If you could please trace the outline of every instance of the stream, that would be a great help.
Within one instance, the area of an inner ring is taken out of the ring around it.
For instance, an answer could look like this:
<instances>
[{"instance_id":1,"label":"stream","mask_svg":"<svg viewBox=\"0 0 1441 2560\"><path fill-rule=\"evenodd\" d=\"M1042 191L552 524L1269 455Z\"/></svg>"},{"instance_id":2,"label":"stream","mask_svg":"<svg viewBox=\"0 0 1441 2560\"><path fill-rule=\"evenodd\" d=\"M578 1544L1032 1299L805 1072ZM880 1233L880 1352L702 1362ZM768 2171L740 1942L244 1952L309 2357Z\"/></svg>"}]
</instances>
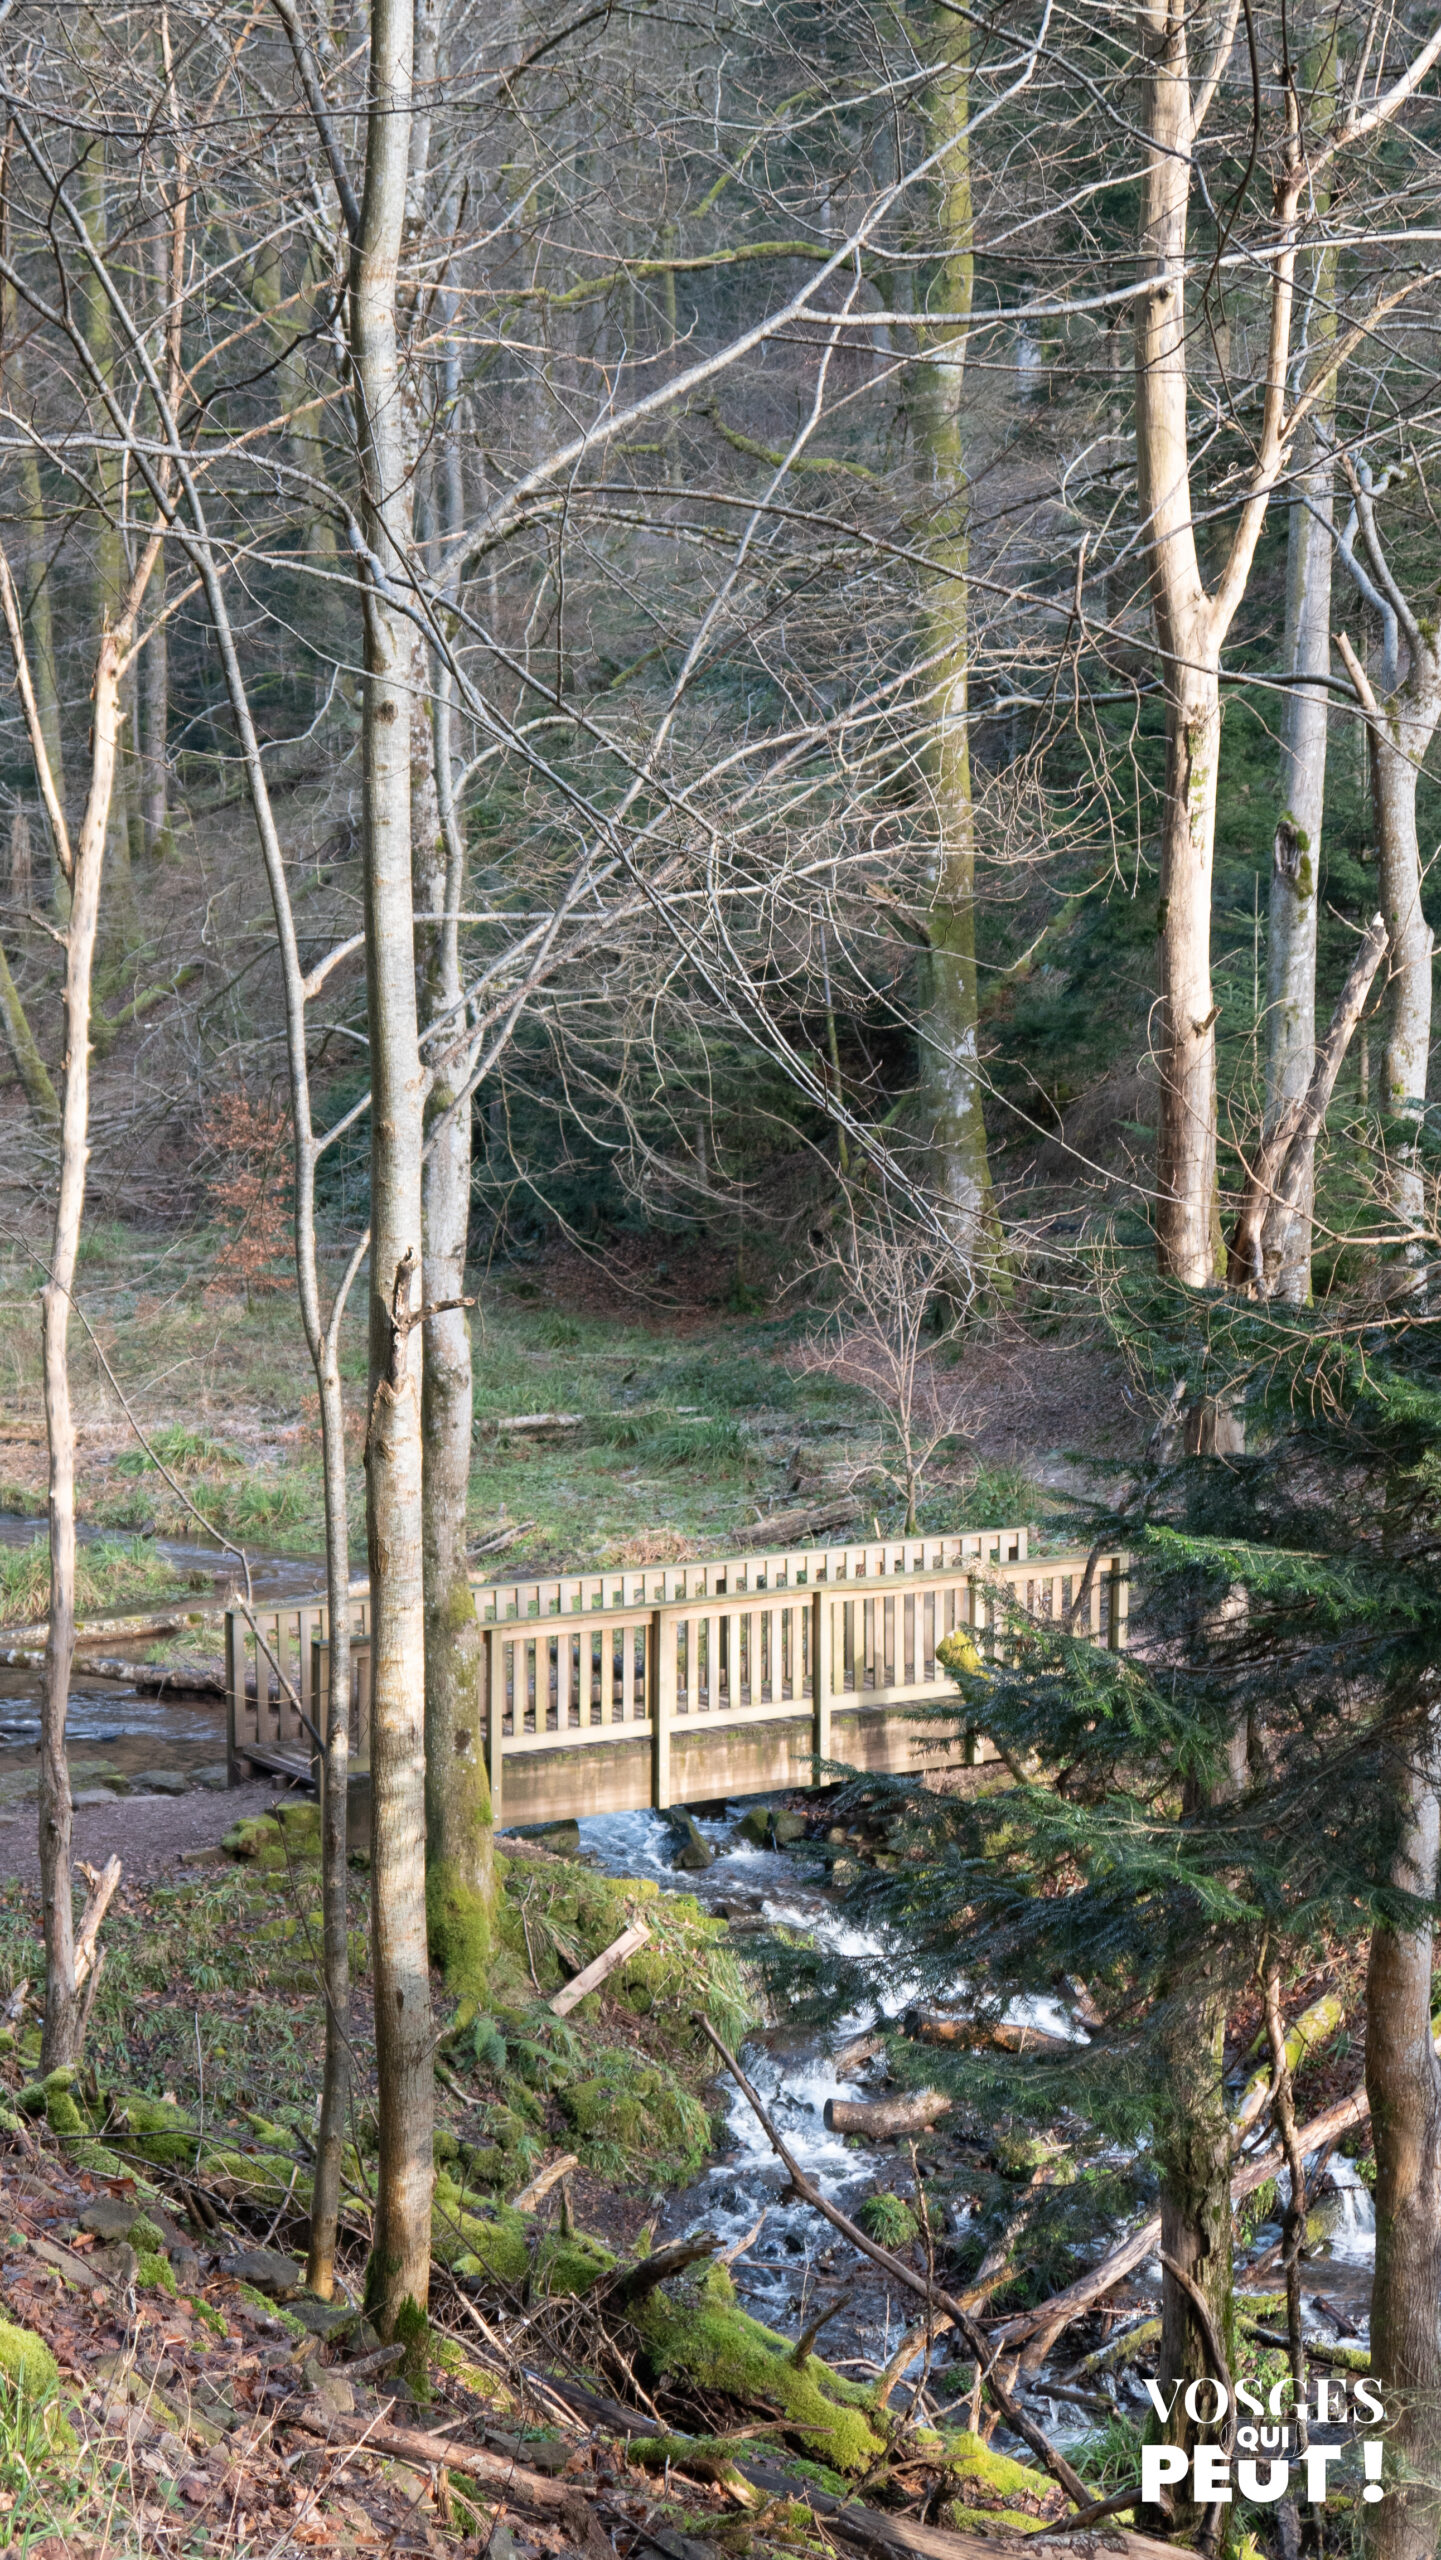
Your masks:
<instances>
[{"instance_id":1,"label":"stream","mask_svg":"<svg viewBox=\"0 0 1441 2560\"><path fill-rule=\"evenodd\" d=\"M885 2365L916 2320L917 2304L900 2300L813 2208L785 2195L787 2177L740 2091L726 2087L728 2148L703 2176L667 2206L659 2228L667 2237L702 2228L718 2234L727 2250L746 2240L765 2207L762 2231L731 2267L741 2299L766 2324L792 2335L845 2284L856 2283L849 2306L827 2327L817 2351L859 2379ZM645 1811L588 1818L579 1824L582 1850L608 1873L652 1878L665 1891L686 1892L742 1930L779 1926L806 1931L844 1953L878 1952L878 1942L859 1936L822 1885L782 1851L757 1847L735 1834L746 1804L697 1820L716 1862L698 1874L676 1870L677 1835L661 1816ZM771 2030L748 2043L743 2058L750 2077L801 2167L852 2216L867 2193L886 2188L910 2197L913 2184L905 2143L859 2148L823 2125L827 2097L876 2097L885 2079L885 2057L842 2078L816 2035ZM1303 2270L1303 2324L1318 2343L1366 2341L1374 2254L1374 2210L1353 2163L1338 2156L1329 2163L1329 2188L1311 2208ZM1035 2415L1057 2443L1070 2448L1105 2422L1107 2400L1140 2419L1149 2409L1142 2384L1149 2359L1092 2383L1092 2411L1053 2396L1078 2352L1073 2338L1062 2337L1052 2362L1019 2384ZM1153 2259L1122 2290L1135 2307L1117 2317L1117 2332L1157 2307L1161 2270ZM1054 2003L1025 2002L1011 2014L1055 2031L1081 2032ZM933 2351L928 2391L937 2409L945 2404L952 2341L945 2337ZM825 2043L840 2050L875 2021L870 2009L840 2021ZM1243 2256L1262 2260L1281 2237L1279 2220L1261 2226ZM882 2005L887 2016L900 2014L913 1990L899 1977ZM894 2403L899 2409L926 2375L917 2354ZM1275 2267L1259 2274L1256 2289L1273 2293L1282 2282ZM971 2207L952 2207L950 2232L963 2230ZM1238 2292L1246 2290L1245 2267L1238 2263ZM956 2378L970 2361L957 2351ZM1284 2211L1284 2174L1276 2212Z\"/></svg>"},{"instance_id":2,"label":"stream","mask_svg":"<svg viewBox=\"0 0 1441 2560\"><path fill-rule=\"evenodd\" d=\"M82 1664L71 1678L66 1741L76 1802L115 1792L115 1784L166 1775L189 1783L223 1784L226 1747L225 1702L215 1697L143 1694L121 1680L87 1677ZM18 1817L18 1808L35 1793L42 1676L37 1668L0 1665L0 1824ZM236 1577L236 1561L228 1551L196 1542L155 1538L152 1550L173 1567L177 1598L154 1601L154 1614L215 1599ZM323 1583L324 1567L312 1560L252 1554L250 1561L255 1599L272 1602L309 1596ZM0 1545L26 1547L45 1534L43 1520L0 1514ZM152 1604L129 1602L91 1616L132 1616ZM106 1534L81 1526L77 1534L82 1545ZM116 1653L128 1650L122 1638Z\"/></svg>"}]
</instances>

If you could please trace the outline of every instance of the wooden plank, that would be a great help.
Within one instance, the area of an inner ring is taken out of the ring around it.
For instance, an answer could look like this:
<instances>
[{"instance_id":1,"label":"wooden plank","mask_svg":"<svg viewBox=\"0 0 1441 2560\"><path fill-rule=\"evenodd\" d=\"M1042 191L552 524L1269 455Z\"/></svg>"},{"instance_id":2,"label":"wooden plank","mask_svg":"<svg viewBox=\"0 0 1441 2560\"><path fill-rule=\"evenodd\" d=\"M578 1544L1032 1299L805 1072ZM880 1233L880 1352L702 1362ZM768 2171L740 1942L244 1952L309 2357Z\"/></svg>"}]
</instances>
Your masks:
<instances>
[{"instance_id":1,"label":"wooden plank","mask_svg":"<svg viewBox=\"0 0 1441 2560\"><path fill-rule=\"evenodd\" d=\"M644 1920L636 1918L616 1940L558 1992L548 2004L553 2014L560 2018L568 2015L592 1990L596 1989L648 1941L651 1933Z\"/></svg>"}]
</instances>

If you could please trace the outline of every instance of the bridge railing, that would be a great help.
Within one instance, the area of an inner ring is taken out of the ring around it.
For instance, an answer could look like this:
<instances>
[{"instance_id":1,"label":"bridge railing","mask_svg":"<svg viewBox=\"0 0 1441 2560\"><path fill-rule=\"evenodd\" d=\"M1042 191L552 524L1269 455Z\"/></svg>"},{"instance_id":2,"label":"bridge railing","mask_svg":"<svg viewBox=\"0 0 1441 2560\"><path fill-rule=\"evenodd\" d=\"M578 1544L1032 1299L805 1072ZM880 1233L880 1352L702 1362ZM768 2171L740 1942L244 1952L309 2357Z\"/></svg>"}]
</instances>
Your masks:
<instances>
[{"instance_id":1,"label":"bridge railing","mask_svg":"<svg viewBox=\"0 0 1441 2560\"><path fill-rule=\"evenodd\" d=\"M478 1583L489 1778L496 1808L504 1802L506 1765L608 1743L649 1744L648 1801L661 1808L672 1801L672 1751L684 1748L691 1799L725 1792L722 1747L715 1786L698 1783L692 1743L753 1727L806 1721L805 1752L831 1758L838 1714L849 1746L858 1713L898 1709L945 1693L937 1646L958 1628L970 1631L983 1654L996 1658L1010 1607L1057 1622L1076 1605L1088 1559L1079 1553L1032 1560L1024 1528L953 1535L507 1583ZM250 1766L307 1770L328 1703L328 1626L319 1600L261 1614L253 1630L238 1610L227 1621L230 1759L233 1778ZM1081 1630L1103 1645L1125 1644L1127 1559L1118 1554L1097 1558ZM361 1769L369 1762L370 1633L366 1590L353 1588L351 1754Z\"/></svg>"}]
</instances>

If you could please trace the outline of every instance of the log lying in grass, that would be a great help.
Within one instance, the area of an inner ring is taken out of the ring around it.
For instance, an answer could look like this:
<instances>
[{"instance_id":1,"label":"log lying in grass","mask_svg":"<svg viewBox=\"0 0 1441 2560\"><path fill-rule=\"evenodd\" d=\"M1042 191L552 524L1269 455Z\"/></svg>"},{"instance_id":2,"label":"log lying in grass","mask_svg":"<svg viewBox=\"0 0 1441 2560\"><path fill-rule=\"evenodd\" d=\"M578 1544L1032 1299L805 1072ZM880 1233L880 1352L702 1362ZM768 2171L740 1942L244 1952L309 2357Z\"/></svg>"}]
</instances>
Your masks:
<instances>
[{"instance_id":1,"label":"log lying in grass","mask_svg":"<svg viewBox=\"0 0 1441 2560\"><path fill-rule=\"evenodd\" d=\"M861 2135L876 2141L925 2131L950 2110L952 2101L940 2091L924 2090L900 2098L867 2102L830 2098L824 2104L824 2122L827 2130Z\"/></svg>"}]
</instances>

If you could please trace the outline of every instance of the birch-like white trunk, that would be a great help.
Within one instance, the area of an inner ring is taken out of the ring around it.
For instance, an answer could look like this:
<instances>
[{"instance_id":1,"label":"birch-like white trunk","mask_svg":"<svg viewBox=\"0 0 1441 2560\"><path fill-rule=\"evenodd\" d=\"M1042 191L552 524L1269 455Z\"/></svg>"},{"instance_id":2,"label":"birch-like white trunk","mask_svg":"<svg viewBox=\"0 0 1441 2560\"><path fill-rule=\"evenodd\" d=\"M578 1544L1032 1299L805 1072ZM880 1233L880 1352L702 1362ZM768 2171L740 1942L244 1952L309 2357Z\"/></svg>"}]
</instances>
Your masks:
<instances>
[{"instance_id":1,"label":"birch-like white trunk","mask_svg":"<svg viewBox=\"0 0 1441 2560\"><path fill-rule=\"evenodd\" d=\"M60 1165L49 1273L43 1296L44 1403L47 1428L50 1608L43 1680L39 1778L39 1849L46 1962L46 2002L41 2059L44 2072L77 2060L80 2040L71 1880L72 1804L66 1747L69 1684L74 1656L76 1543L75 1437L68 1371L69 1320L84 1206L89 1147L89 1067L93 972L106 838L114 788L120 724L121 636L107 629L100 645L92 699L92 756L88 800L75 848L65 946L65 1060L61 1108Z\"/></svg>"},{"instance_id":2,"label":"birch-like white trunk","mask_svg":"<svg viewBox=\"0 0 1441 2560\"><path fill-rule=\"evenodd\" d=\"M420 2341L428 2298L432 2186L433 2040L425 1898L424 1623L421 1400L422 1207L421 1168L424 1083L419 1052L411 861L411 624L389 598L409 556L412 496L397 331L398 268L405 221L412 103L414 15L411 0L371 0L365 184L350 277L349 326L361 491L361 528L374 564L365 570L364 883L371 1077L370 1405L367 1438L367 1536L372 1602L372 1935L379 2113L378 2193L367 2299L384 2336Z\"/></svg>"},{"instance_id":3,"label":"birch-like white trunk","mask_svg":"<svg viewBox=\"0 0 1441 2560\"><path fill-rule=\"evenodd\" d=\"M1302 475L1289 513L1286 636L1286 663L1292 682L1282 733L1281 812L1274 843L1268 918L1267 1053L1264 1135L1269 1136L1290 1106L1305 1094L1314 1064L1318 885L1326 781L1332 568L1333 471L1325 452L1315 455ZM1310 1299L1314 1160L1307 1166L1295 1208L1274 1205L1261 1234L1265 1294L1295 1305Z\"/></svg>"},{"instance_id":4,"label":"birch-like white trunk","mask_svg":"<svg viewBox=\"0 0 1441 2560\"><path fill-rule=\"evenodd\" d=\"M1433 1929L1424 1919L1411 1927L1378 1925L1373 1935L1366 1986L1366 2077L1376 2158L1376 2255L1371 2310L1371 2369L1383 2391L1388 2413L1388 2458L1406 2465L1418 2484L1363 2510L1368 2560L1435 2560L1441 2501L1436 2485L1441 2448L1441 2070L1431 2037ZM1437 1892L1441 1771L1435 1715L1429 1713L1410 1752L1398 1752L1391 1775L1400 1823L1392 1883L1426 1901Z\"/></svg>"}]
</instances>

